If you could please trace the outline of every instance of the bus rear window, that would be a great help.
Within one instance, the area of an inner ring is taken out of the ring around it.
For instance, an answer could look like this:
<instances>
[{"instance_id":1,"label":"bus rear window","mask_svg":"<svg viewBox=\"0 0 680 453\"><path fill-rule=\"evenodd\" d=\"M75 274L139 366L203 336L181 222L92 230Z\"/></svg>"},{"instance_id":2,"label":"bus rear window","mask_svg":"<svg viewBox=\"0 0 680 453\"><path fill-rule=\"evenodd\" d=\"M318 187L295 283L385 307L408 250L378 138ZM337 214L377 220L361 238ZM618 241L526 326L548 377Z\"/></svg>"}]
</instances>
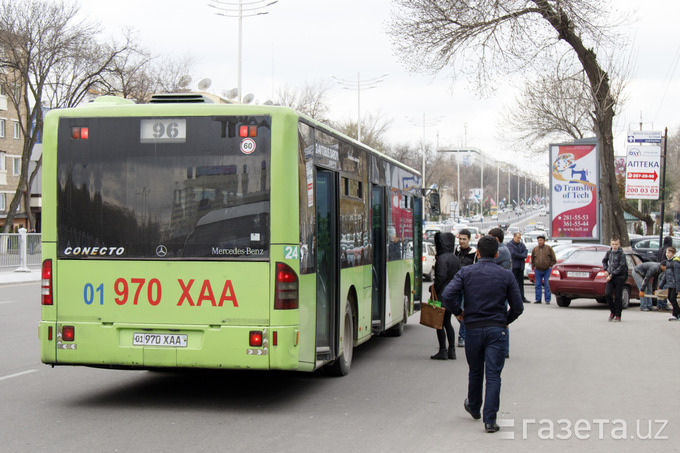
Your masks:
<instances>
[{"instance_id":1,"label":"bus rear window","mask_svg":"<svg viewBox=\"0 0 680 453\"><path fill-rule=\"evenodd\" d=\"M265 116L252 117L114 118L62 118L59 124L57 217L58 233L58 256L62 259L267 259L269 255L270 170L270 118Z\"/></svg>"}]
</instances>

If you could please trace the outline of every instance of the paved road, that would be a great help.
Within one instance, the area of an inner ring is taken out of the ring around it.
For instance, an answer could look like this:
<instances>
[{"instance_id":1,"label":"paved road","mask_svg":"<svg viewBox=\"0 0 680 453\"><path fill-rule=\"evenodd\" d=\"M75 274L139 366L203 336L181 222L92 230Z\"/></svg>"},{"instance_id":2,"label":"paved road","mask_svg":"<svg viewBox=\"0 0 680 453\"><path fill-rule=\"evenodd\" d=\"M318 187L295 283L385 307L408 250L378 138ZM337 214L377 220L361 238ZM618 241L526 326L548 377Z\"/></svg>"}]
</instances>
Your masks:
<instances>
[{"instance_id":1,"label":"paved road","mask_svg":"<svg viewBox=\"0 0 680 453\"><path fill-rule=\"evenodd\" d=\"M0 452L97 451L211 452L216 451L349 452L362 450L375 452L534 451L663 452L676 451L680 435L680 408L676 389L679 375L680 323L667 322L668 313L640 312L636 305L624 312L622 323L607 323L607 308L592 301L575 300L570 308L525 304L525 313L511 328L511 356L504 371L500 419L515 426L505 427L497 434L485 434L481 422L472 420L461 408L466 394L467 367L462 353L457 361L432 361L428 357L436 351L435 332L418 324L418 314L412 316L402 338L376 338L357 349L350 376L333 379L320 374L231 372L205 372L167 373L64 367L50 368L39 363L37 332L39 284L0 287ZM625 440L617 440L622 434L622 423L626 424ZM656 439L640 440L651 431Z\"/></svg>"}]
</instances>

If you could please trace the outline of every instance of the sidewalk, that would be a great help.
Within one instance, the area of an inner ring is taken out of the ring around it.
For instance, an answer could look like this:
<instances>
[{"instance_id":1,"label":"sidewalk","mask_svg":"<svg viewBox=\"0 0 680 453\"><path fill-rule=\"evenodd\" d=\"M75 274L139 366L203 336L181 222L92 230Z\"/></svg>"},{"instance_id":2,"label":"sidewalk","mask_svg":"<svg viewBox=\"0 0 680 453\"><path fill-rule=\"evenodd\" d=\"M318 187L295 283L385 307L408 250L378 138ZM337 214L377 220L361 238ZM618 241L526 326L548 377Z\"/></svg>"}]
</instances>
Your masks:
<instances>
[{"instance_id":1,"label":"sidewalk","mask_svg":"<svg viewBox=\"0 0 680 453\"><path fill-rule=\"evenodd\" d=\"M15 272L15 268L0 268L0 286L18 283L39 282L41 279L41 266L29 266L30 272Z\"/></svg>"}]
</instances>

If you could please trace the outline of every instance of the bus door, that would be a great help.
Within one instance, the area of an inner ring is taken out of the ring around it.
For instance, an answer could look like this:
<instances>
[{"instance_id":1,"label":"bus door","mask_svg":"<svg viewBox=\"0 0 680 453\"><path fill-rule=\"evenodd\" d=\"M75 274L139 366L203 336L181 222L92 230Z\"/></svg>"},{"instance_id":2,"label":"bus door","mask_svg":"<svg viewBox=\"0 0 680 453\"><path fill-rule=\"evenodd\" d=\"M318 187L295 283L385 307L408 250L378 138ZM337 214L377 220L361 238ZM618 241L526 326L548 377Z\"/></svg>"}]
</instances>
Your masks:
<instances>
[{"instance_id":1,"label":"bus door","mask_svg":"<svg viewBox=\"0 0 680 453\"><path fill-rule=\"evenodd\" d=\"M339 275L337 246L338 242L338 229L337 178L335 173L317 167L316 176L316 198L315 202L316 210L316 351L316 361L327 361L337 356L337 344L336 337L339 308L338 285Z\"/></svg>"},{"instance_id":2,"label":"bus door","mask_svg":"<svg viewBox=\"0 0 680 453\"><path fill-rule=\"evenodd\" d=\"M385 299L386 277L386 246L387 240L386 235L385 202L385 188L373 185L371 200L371 211L373 254L371 271L372 275L372 333L379 333L383 331L385 327Z\"/></svg>"}]
</instances>

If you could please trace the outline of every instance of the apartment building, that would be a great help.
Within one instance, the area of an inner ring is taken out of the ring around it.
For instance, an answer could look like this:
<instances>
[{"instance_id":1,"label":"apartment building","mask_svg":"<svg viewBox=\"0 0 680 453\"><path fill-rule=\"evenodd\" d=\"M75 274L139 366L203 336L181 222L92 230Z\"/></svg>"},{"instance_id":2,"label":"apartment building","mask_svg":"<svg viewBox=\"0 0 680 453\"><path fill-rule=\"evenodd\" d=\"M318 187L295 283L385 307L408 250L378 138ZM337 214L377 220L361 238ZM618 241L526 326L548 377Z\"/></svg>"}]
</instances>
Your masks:
<instances>
[{"instance_id":1,"label":"apartment building","mask_svg":"<svg viewBox=\"0 0 680 453\"><path fill-rule=\"evenodd\" d=\"M23 143L23 137L20 126L18 114L8 96L7 90L16 88L0 84L0 226L4 225L9 207L19 182L21 170L21 158ZM29 228L23 202L15 216L13 230L22 227Z\"/></svg>"}]
</instances>

